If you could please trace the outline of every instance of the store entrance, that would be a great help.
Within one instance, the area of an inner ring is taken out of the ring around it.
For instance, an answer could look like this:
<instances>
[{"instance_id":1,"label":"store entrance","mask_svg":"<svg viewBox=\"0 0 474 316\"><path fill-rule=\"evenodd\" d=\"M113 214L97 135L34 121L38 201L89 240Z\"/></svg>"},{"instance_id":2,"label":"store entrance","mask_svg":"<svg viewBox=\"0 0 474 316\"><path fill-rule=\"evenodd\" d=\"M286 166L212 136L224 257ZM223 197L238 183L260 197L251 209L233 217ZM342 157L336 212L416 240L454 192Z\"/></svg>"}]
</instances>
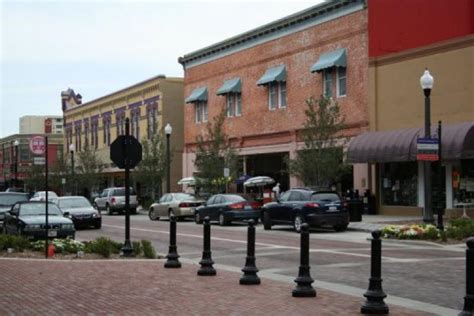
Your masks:
<instances>
[{"instance_id":1,"label":"store entrance","mask_svg":"<svg viewBox=\"0 0 474 316\"><path fill-rule=\"evenodd\" d=\"M280 184L281 191L289 190L289 178L288 167L287 163L289 154L290 153L287 152L283 153L264 154L256 155L252 155L239 158L241 168L239 171L240 175L246 173L246 175L251 177L258 176L268 176L272 178ZM238 189L239 192L243 192L243 187L239 184Z\"/></svg>"}]
</instances>

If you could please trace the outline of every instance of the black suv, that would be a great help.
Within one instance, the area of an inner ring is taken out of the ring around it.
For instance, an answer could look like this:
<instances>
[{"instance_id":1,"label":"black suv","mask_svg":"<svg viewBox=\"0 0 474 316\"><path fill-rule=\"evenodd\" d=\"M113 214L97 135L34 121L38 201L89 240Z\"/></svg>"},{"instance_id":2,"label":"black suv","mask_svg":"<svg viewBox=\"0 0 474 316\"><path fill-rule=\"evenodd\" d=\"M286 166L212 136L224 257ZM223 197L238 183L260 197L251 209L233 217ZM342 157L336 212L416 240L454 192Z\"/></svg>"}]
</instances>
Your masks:
<instances>
[{"instance_id":1,"label":"black suv","mask_svg":"<svg viewBox=\"0 0 474 316\"><path fill-rule=\"evenodd\" d=\"M349 223L349 214L345 203L336 192L330 191L317 191L301 188L299 189L291 189L281 194L277 202L266 203L261 209L262 219L265 231L271 229L272 225L283 224L292 224L296 232L300 232L302 223L307 223L312 227L319 227L328 226L332 227L337 231L345 231Z\"/></svg>"}]
</instances>

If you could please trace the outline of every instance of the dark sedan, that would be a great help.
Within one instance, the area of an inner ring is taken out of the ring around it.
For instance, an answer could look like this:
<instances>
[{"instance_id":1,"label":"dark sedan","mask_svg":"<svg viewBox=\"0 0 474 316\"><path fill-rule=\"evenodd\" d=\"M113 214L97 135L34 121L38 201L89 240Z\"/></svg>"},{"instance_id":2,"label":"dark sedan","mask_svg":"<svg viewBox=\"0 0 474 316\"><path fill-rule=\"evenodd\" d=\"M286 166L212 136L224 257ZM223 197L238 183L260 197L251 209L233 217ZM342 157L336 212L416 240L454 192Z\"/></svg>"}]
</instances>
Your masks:
<instances>
[{"instance_id":1,"label":"dark sedan","mask_svg":"<svg viewBox=\"0 0 474 316\"><path fill-rule=\"evenodd\" d=\"M274 225L280 224L293 225L295 232L300 232L302 223L307 223L312 227L322 227L327 226L332 227L337 231L345 231L349 223L349 214L345 204L336 192L328 191L315 191L307 189L292 189L281 194L277 202L266 203L262 208L262 221L264 225L264 229L269 230Z\"/></svg>"},{"instance_id":2,"label":"dark sedan","mask_svg":"<svg viewBox=\"0 0 474 316\"><path fill-rule=\"evenodd\" d=\"M198 207L195 212L195 222L200 224L207 215L211 221L218 221L221 226L227 225L236 220L244 220L253 219L257 220L260 216L259 205L257 202L252 202L239 195L233 194L218 194L210 197L204 205Z\"/></svg>"},{"instance_id":3,"label":"dark sedan","mask_svg":"<svg viewBox=\"0 0 474 316\"><path fill-rule=\"evenodd\" d=\"M3 225L3 231L7 234L22 235L30 239L42 239L46 238L46 206L45 202L37 201L29 201L27 202L19 202L13 205L12 209L7 213ZM48 237L53 238L65 238L69 237L74 238L75 234L74 224L70 219L65 217L57 205L50 202L48 204L48 224L49 228L48 233Z\"/></svg>"},{"instance_id":4,"label":"dark sedan","mask_svg":"<svg viewBox=\"0 0 474 316\"><path fill-rule=\"evenodd\" d=\"M93 207L89 201L85 197L81 196L67 196L63 197L59 197L57 203L61 210L65 213L69 213L68 217L74 222L75 228L92 226L97 229L101 228L102 219L100 212Z\"/></svg>"},{"instance_id":5,"label":"dark sedan","mask_svg":"<svg viewBox=\"0 0 474 316\"><path fill-rule=\"evenodd\" d=\"M28 201L29 199L28 194L24 193L12 192L0 192L0 221L4 221L5 213L10 210L13 205L18 202L23 201Z\"/></svg>"}]
</instances>

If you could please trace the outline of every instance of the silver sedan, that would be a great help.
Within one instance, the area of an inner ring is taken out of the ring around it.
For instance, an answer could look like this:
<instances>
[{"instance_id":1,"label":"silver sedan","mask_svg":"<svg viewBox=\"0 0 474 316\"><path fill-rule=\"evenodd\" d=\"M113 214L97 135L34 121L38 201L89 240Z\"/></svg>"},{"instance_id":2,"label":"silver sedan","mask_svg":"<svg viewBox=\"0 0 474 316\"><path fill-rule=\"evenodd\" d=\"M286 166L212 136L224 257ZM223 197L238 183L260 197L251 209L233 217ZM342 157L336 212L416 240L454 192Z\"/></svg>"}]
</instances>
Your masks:
<instances>
[{"instance_id":1,"label":"silver sedan","mask_svg":"<svg viewBox=\"0 0 474 316\"><path fill-rule=\"evenodd\" d=\"M204 201L196 199L193 195L185 193L170 193L163 195L159 201L152 204L149 209L149 216L150 220L157 220L161 217L166 217L175 216L178 220L186 217L194 217L194 213L196 208L204 203Z\"/></svg>"}]
</instances>

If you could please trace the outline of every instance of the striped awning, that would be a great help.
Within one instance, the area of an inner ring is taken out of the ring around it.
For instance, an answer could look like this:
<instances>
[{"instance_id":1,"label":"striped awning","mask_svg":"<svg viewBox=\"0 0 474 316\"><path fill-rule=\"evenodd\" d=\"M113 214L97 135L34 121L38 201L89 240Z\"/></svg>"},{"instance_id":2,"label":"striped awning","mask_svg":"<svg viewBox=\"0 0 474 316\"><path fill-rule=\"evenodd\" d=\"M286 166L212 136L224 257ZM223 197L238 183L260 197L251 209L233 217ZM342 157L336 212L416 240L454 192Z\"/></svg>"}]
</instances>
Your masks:
<instances>
[{"instance_id":1,"label":"striped awning","mask_svg":"<svg viewBox=\"0 0 474 316\"><path fill-rule=\"evenodd\" d=\"M237 77L229 80L226 80L222 86L218 89L216 94L219 95L223 95L231 93L241 93L241 82L240 78Z\"/></svg>"},{"instance_id":2,"label":"striped awning","mask_svg":"<svg viewBox=\"0 0 474 316\"><path fill-rule=\"evenodd\" d=\"M311 72L319 72L325 69L336 67L346 67L347 64L346 59L346 50L345 48L321 54L318 60L311 68Z\"/></svg>"},{"instance_id":3,"label":"striped awning","mask_svg":"<svg viewBox=\"0 0 474 316\"><path fill-rule=\"evenodd\" d=\"M265 74L257 81L257 85L264 85L268 84L272 82L285 82L286 80L286 69L285 65L281 65L279 66L273 67L266 70Z\"/></svg>"},{"instance_id":4,"label":"striped awning","mask_svg":"<svg viewBox=\"0 0 474 316\"><path fill-rule=\"evenodd\" d=\"M193 90L191 94L187 99L186 97L185 103L192 103L202 101L207 101L208 97L208 92L207 87L201 87Z\"/></svg>"}]
</instances>

